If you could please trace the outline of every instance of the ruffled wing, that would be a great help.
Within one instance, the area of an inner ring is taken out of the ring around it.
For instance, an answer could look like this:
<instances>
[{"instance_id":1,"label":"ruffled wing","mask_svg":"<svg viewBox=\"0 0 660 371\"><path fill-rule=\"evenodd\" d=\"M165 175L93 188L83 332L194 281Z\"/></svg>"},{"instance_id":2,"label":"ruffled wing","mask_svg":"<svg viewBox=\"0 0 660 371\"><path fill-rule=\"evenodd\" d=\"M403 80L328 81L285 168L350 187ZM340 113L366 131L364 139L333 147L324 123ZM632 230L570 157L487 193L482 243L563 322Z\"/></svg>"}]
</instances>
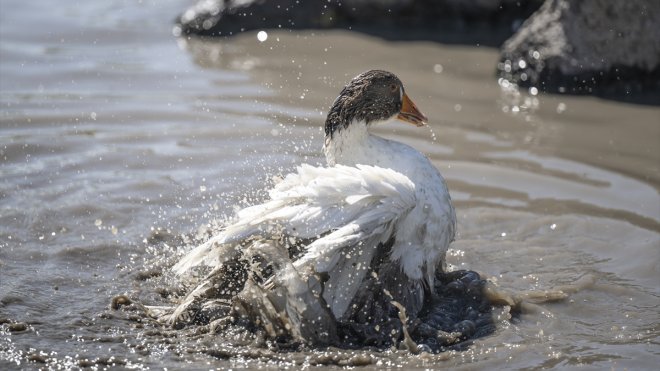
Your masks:
<instances>
[{"instance_id":1,"label":"ruffled wing","mask_svg":"<svg viewBox=\"0 0 660 371\"><path fill-rule=\"evenodd\" d=\"M344 313L369 268L378 244L387 242L394 237L396 223L406 216L416 203L415 186L406 176L390 169L360 165L353 167L339 165L332 167L316 167L302 164L295 173L288 175L270 191L270 201L241 210L233 224L229 225L219 234L193 250L172 268L180 275L198 265L217 266L235 257L248 240L256 238L263 239L280 240L284 237L310 241L294 264L295 268L301 271L311 267L317 272L328 272L330 278L324 288L324 297L338 318Z\"/></svg>"}]
</instances>

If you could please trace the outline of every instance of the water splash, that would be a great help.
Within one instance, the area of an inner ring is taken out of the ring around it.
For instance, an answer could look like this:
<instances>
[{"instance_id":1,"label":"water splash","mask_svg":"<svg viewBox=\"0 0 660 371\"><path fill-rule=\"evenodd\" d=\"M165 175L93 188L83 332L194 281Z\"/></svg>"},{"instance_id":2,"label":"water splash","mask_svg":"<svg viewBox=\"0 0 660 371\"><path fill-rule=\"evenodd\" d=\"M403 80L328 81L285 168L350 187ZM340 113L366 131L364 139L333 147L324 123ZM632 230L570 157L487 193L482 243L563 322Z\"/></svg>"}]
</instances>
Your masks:
<instances>
[{"instance_id":1,"label":"water splash","mask_svg":"<svg viewBox=\"0 0 660 371\"><path fill-rule=\"evenodd\" d=\"M499 103L501 111L516 116L521 116L527 122L531 122L536 120L536 113L539 108L539 101L538 96L539 92L537 87L531 87L526 91L522 90L518 85L504 78L499 78L498 81L501 91Z\"/></svg>"}]
</instances>

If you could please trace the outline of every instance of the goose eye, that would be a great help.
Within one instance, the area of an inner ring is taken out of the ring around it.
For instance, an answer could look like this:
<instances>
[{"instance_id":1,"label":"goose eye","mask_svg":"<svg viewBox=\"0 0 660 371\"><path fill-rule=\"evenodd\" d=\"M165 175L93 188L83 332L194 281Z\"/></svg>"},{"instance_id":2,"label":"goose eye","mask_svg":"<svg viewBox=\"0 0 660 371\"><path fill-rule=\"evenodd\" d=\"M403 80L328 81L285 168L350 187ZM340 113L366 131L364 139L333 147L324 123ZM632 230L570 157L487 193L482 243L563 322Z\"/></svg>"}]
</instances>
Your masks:
<instances>
[{"instance_id":1,"label":"goose eye","mask_svg":"<svg viewBox=\"0 0 660 371\"><path fill-rule=\"evenodd\" d=\"M391 84L390 86L390 90L393 92L397 92L396 91L398 88L399 87L395 84Z\"/></svg>"}]
</instances>

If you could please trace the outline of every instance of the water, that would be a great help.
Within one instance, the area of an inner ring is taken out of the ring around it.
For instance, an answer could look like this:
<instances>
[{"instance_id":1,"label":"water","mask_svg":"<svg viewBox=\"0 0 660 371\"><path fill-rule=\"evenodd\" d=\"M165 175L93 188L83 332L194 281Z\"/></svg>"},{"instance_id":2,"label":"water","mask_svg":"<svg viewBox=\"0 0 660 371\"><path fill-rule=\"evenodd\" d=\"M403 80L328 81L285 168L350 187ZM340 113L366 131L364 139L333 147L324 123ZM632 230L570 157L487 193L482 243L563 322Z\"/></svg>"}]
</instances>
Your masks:
<instances>
[{"instance_id":1,"label":"water","mask_svg":"<svg viewBox=\"0 0 660 371\"><path fill-rule=\"evenodd\" d=\"M498 51L483 47L442 45L425 42L390 42L349 32L270 32L263 43L254 32L223 42L183 44L171 36L171 20L189 1L117 1L52 4L44 1L0 3L0 318L27 324L26 331L10 331L8 323L0 327L0 369L119 364L137 368L199 368L325 364L369 364L371 368L393 367L532 368L560 367L654 369L660 355L660 289L660 108L582 97L532 95L500 86L493 73ZM268 183L303 162L321 163L322 127L325 111L348 78L373 67L396 72L419 107L431 119L431 130L396 124L377 128L378 134L411 144L428 155L447 178L459 219L457 239L448 258L454 268L477 270L509 291L544 290L586 279L596 281L565 301L542 305L543 311L526 314L516 321L501 320L494 335L477 340L467 351L414 356L400 351L315 351L275 354L249 344L239 349L227 349L221 336L201 336L156 330L128 314L109 310L110 299L121 292L158 304L160 288L172 283L168 274L149 280L142 279L175 259L195 242L177 243L173 235L191 238L232 213L234 208L261 199Z\"/></svg>"}]
</instances>

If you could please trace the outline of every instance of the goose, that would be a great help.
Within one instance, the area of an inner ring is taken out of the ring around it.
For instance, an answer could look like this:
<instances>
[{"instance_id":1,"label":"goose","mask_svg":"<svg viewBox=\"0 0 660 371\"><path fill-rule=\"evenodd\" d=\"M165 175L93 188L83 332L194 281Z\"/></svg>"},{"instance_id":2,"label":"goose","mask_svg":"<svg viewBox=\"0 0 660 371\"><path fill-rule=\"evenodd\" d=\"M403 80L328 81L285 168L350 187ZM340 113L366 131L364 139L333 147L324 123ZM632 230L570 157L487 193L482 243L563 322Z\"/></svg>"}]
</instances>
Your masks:
<instances>
[{"instance_id":1,"label":"goose","mask_svg":"<svg viewBox=\"0 0 660 371\"><path fill-rule=\"evenodd\" d=\"M404 307L409 317L414 318L422 308L425 298L432 294L437 269L444 269L445 254L455 236L456 224L455 212L445 180L427 157L409 145L380 137L370 132L371 127L393 121L400 121L420 127L427 125L427 119L408 96L400 79L393 73L381 70L370 70L355 77L343 88L329 110L325 124L325 139L323 147L327 166L300 165L296 171L287 175L269 191L269 197L265 202L242 209L222 231L188 253L171 269L179 275L184 275L194 267L207 266L212 268L212 275L227 269L231 262L247 251L261 251L266 260L278 260L275 256L285 250L291 260L279 265L284 272L258 288L265 295L273 286L273 280L279 280L282 285L292 285L293 280L310 286L309 277L314 274L323 274L323 288L317 296L322 298L324 306L336 320L345 321L369 315L372 308L365 303L386 294L373 292L373 278L377 277L381 290ZM200 286L189 297L195 297L210 285L208 279L204 287Z\"/></svg>"}]
</instances>

